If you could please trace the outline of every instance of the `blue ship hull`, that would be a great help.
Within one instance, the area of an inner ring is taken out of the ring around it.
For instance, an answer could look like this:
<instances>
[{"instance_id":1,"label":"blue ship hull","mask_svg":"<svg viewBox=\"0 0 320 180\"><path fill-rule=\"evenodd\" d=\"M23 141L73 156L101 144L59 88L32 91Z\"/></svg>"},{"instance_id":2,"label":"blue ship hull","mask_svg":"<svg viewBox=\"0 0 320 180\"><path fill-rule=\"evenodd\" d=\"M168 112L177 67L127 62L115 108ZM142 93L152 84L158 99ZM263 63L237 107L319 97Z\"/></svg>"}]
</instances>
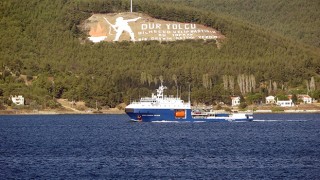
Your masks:
<instances>
[{"instance_id":1,"label":"blue ship hull","mask_svg":"<svg viewBox=\"0 0 320 180\"><path fill-rule=\"evenodd\" d=\"M216 114L215 117L195 116L193 117L191 113L191 109L186 109L182 111L184 111L184 115L182 118L181 116L177 117L176 114L177 109L126 109L126 114L130 117L131 121L153 122L239 122L237 121L242 122L252 121L253 119L252 114L251 116L247 115L242 118L232 118L229 114L225 113Z\"/></svg>"},{"instance_id":2,"label":"blue ship hull","mask_svg":"<svg viewBox=\"0 0 320 180\"><path fill-rule=\"evenodd\" d=\"M203 113L192 114L191 110L190 95L189 98L189 102L185 103L181 98L177 98L164 96L163 91L167 88L161 84L157 90L157 95L154 94L150 97L141 98L139 102L132 102L126 107L125 111L132 121L147 122L209 122L225 122L248 121L254 120L252 114L247 114L241 113L233 114L213 112L207 112Z\"/></svg>"}]
</instances>

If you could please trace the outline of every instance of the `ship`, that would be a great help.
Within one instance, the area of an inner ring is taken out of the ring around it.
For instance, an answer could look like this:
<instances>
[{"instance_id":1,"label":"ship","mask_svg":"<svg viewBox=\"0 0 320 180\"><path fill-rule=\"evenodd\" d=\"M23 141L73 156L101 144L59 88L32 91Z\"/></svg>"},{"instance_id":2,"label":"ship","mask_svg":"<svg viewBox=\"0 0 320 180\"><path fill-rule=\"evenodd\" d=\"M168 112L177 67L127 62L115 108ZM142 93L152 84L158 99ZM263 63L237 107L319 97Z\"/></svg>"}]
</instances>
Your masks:
<instances>
[{"instance_id":1,"label":"ship","mask_svg":"<svg viewBox=\"0 0 320 180\"><path fill-rule=\"evenodd\" d=\"M164 95L164 90L168 88L161 83L158 89L156 89L156 94L152 93L151 97L144 97L139 99L141 100L131 102L125 109L126 114L129 116L131 121L138 122L246 122L253 121L253 113L247 112L232 112L206 111L196 110L191 106L190 97L190 91L189 94L189 99L187 103L178 96L174 97L173 95L167 96Z\"/></svg>"}]
</instances>

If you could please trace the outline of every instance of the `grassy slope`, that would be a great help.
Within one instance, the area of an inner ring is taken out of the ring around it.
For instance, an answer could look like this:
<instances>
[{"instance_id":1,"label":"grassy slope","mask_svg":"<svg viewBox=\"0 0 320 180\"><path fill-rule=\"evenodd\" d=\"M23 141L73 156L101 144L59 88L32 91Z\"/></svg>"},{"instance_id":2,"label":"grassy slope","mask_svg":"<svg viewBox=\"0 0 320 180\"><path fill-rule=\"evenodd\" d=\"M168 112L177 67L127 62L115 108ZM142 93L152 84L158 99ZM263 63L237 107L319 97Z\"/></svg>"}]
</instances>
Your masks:
<instances>
[{"instance_id":1,"label":"grassy slope","mask_svg":"<svg viewBox=\"0 0 320 180\"><path fill-rule=\"evenodd\" d=\"M240 0L242 1L234 0L191 0L193 1L177 0L173 1L169 0L160 0L160 2L170 3L173 2L220 13L241 19L278 33L294 40L298 40L310 45L320 48L320 10L320 1L316 0L301 1L299 0L268 0L264 1L258 0Z\"/></svg>"}]
</instances>

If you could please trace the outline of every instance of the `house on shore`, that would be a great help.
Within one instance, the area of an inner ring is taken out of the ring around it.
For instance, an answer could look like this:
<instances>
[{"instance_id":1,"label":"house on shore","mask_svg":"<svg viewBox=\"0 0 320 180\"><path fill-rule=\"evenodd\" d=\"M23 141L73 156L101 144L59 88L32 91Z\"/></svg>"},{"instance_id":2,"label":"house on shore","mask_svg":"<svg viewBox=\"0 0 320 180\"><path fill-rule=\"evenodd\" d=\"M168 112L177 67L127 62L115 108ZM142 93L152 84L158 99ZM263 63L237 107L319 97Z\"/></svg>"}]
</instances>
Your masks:
<instances>
[{"instance_id":1,"label":"house on shore","mask_svg":"<svg viewBox=\"0 0 320 180\"><path fill-rule=\"evenodd\" d=\"M284 107L293 107L294 106L294 102L293 104L292 99L288 99L290 100L277 100L276 104L279 106Z\"/></svg>"},{"instance_id":2,"label":"house on shore","mask_svg":"<svg viewBox=\"0 0 320 180\"><path fill-rule=\"evenodd\" d=\"M309 104L313 103L313 99L308 95L304 94L301 94L297 95L297 96L299 100L300 100L305 104Z\"/></svg>"},{"instance_id":3,"label":"house on shore","mask_svg":"<svg viewBox=\"0 0 320 180\"><path fill-rule=\"evenodd\" d=\"M270 96L266 97L266 104L276 104L276 101L274 96Z\"/></svg>"},{"instance_id":4,"label":"house on shore","mask_svg":"<svg viewBox=\"0 0 320 180\"><path fill-rule=\"evenodd\" d=\"M240 105L240 97L238 96L236 97L231 97L232 102L232 106L236 106Z\"/></svg>"},{"instance_id":5,"label":"house on shore","mask_svg":"<svg viewBox=\"0 0 320 180\"><path fill-rule=\"evenodd\" d=\"M23 96L21 95L17 95L19 96L11 96L11 101L16 105L24 105L24 101L25 101Z\"/></svg>"}]
</instances>

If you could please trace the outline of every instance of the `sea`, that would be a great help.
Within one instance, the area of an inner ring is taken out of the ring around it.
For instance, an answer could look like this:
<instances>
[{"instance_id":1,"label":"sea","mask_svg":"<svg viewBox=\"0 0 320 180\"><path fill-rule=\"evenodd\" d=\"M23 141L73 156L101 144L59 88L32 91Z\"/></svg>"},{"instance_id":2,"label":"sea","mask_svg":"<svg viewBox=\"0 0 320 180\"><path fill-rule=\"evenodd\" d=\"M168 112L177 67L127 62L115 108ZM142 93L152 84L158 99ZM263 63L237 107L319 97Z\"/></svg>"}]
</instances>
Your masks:
<instances>
[{"instance_id":1,"label":"sea","mask_svg":"<svg viewBox=\"0 0 320 180\"><path fill-rule=\"evenodd\" d=\"M129 118L125 115L0 115L0 179L118 179L239 179L320 179L320 114L254 114L255 122L223 123L147 123L129 122Z\"/></svg>"}]
</instances>

